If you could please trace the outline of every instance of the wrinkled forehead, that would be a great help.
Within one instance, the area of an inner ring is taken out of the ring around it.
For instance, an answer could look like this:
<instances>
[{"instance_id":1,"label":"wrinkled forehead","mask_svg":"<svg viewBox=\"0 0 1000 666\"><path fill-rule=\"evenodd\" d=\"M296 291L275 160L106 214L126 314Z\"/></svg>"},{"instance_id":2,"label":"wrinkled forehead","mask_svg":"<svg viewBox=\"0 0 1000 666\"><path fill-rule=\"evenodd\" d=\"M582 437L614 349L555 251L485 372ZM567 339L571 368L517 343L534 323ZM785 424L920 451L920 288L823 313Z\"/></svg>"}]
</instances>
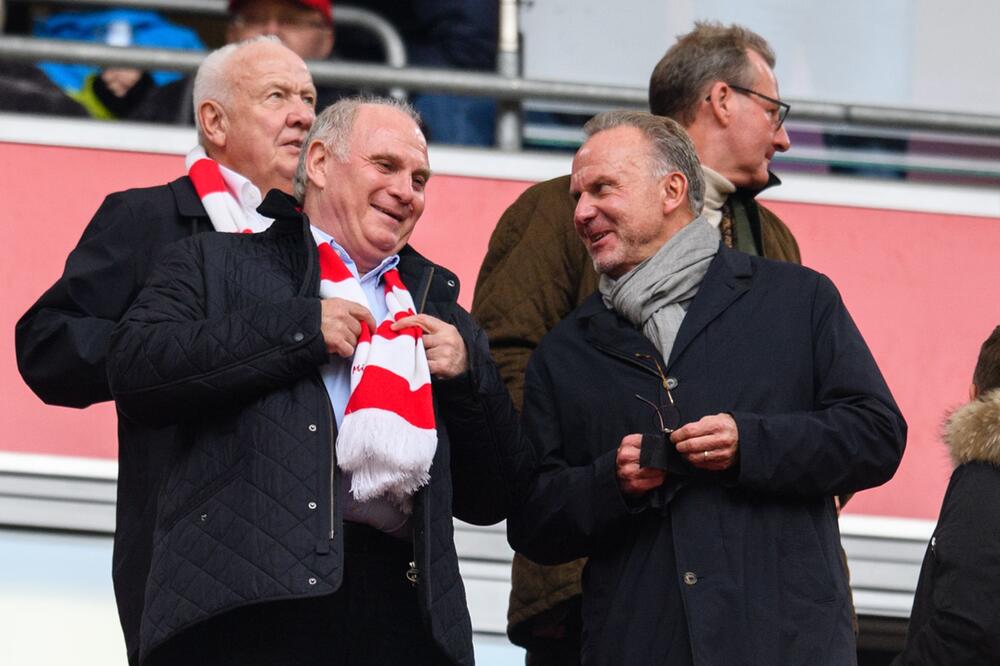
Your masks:
<instances>
[{"instance_id":1,"label":"wrinkled forehead","mask_svg":"<svg viewBox=\"0 0 1000 666\"><path fill-rule=\"evenodd\" d=\"M572 163L571 188L582 188L595 179L603 177L618 177L627 174L631 175L643 171L649 160L649 146L647 140L638 129L631 127L618 127L597 133L588 139L577 152Z\"/></svg>"}]
</instances>

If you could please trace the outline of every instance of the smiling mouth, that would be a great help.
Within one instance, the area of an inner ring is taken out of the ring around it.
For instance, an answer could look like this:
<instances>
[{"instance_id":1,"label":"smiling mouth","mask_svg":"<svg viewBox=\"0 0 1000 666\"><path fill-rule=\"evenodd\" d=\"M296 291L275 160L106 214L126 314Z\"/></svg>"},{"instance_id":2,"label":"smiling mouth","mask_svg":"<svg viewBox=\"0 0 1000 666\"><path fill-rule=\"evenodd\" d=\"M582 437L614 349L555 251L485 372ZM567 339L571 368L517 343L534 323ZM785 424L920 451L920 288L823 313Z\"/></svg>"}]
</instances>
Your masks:
<instances>
[{"instance_id":1,"label":"smiling mouth","mask_svg":"<svg viewBox=\"0 0 1000 666\"><path fill-rule=\"evenodd\" d=\"M611 232L606 231L600 232L589 236L589 240L591 244L595 244L607 236Z\"/></svg>"},{"instance_id":2,"label":"smiling mouth","mask_svg":"<svg viewBox=\"0 0 1000 666\"><path fill-rule=\"evenodd\" d=\"M405 217L401 214L396 212L371 203L372 208L385 215L391 218L397 222L402 222Z\"/></svg>"}]
</instances>

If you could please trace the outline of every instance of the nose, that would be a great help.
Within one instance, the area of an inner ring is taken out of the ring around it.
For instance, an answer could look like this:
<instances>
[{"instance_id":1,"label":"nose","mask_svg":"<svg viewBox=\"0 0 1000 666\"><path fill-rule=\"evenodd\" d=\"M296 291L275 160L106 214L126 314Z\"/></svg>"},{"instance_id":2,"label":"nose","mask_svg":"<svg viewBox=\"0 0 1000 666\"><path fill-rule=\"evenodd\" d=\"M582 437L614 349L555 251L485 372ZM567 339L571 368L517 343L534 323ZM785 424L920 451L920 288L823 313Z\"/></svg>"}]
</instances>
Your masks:
<instances>
[{"instance_id":1,"label":"nose","mask_svg":"<svg viewBox=\"0 0 1000 666\"><path fill-rule=\"evenodd\" d=\"M584 193L580 195L575 208L573 222L577 228L584 226L594 218L596 213L596 209L593 205L588 194Z\"/></svg>"},{"instance_id":2,"label":"nose","mask_svg":"<svg viewBox=\"0 0 1000 666\"><path fill-rule=\"evenodd\" d=\"M306 130L310 129L315 119L315 111L314 107L299 96L295 96L291 106L286 117L286 124L290 127L300 127Z\"/></svg>"},{"instance_id":3,"label":"nose","mask_svg":"<svg viewBox=\"0 0 1000 666\"><path fill-rule=\"evenodd\" d=\"M773 142L776 151L783 152L789 150L791 144L789 135L784 125L782 125L774 135Z\"/></svg>"},{"instance_id":4,"label":"nose","mask_svg":"<svg viewBox=\"0 0 1000 666\"><path fill-rule=\"evenodd\" d=\"M412 175L402 170L398 170L389 180L389 185L386 189L390 195L404 205L410 205L413 201L415 195L415 191L413 187Z\"/></svg>"}]
</instances>

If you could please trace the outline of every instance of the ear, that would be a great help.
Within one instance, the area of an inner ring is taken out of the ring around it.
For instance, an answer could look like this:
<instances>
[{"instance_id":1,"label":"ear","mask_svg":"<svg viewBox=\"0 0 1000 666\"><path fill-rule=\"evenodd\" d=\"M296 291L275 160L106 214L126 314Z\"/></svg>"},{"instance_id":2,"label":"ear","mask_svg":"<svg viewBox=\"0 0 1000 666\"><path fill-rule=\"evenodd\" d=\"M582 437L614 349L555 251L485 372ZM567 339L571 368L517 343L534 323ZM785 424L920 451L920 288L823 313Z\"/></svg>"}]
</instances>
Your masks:
<instances>
[{"instance_id":1,"label":"ear","mask_svg":"<svg viewBox=\"0 0 1000 666\"><path fill-rule=\"evenodd\" d=\"M661 208L664 218L672 215L677 209L688 206L687 194L688 192L688 184L684 175L680 172L675 171L667 174L660 180Z\"/></svg>"},{"instance_id":2,"label":"ear","mask_svg":"<svg viewBox=\"0 0 1000 666\"><path fill-rule=\"evenodd\" d=\"M971 383L969 387L969 397L970 401L976 400L979 393L978 388L975 383Z\"/></svg>"},{"instance_id":3,"label":"ear","mask_svg":"<svg viewBox=\"0 0 1000 666\"><path fill-rule=\"evenodd\" d=\"M327 168L329 160L334 159L322 141L315 139L307 146L305 160L305 171L307 181L311 183L321 190L326 187L327 179Z\"/></svg>"},{"instance_id":4,"label":"ear","mask_svg":"<svg viewBox=\"0 0 1000 666\"><path fill-rule=\"evenodd\" d=\"M202 129L202 133L209 144L219 149L225 148L226 144L228 125L228 120L222 106L216 100L205 100L199 106L197 110L199 124Z\"/></svg>"},{"instance_id":5,"label":"ear","mask_svg":"<svg viewBox=\"0 0 1000 666\"><path fill-rule=\"evenodd\" d=\"M708 101L707 105L713 118L724 127L728 126L732 121L734 98L735 93L729 85L721 81L716 81L709 89L707 96Z\"/></svg>"}]
</instances>

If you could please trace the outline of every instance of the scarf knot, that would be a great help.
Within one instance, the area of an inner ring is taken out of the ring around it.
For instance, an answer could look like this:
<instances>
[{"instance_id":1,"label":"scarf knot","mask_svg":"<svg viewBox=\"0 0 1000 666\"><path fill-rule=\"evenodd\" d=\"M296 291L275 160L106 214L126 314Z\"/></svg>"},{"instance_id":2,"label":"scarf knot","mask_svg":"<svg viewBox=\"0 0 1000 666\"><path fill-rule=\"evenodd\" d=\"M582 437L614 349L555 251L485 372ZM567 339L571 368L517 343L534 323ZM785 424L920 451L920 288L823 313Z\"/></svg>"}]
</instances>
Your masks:
<instances>
[{"instance_id":1,"label":"scarf knot","mask_svg":"<svg viewBox=\"0 0 1000 666\"><path fill-rule=\"evenodd\" d=\"M605 275L600 276L599 289L605 305L642 330L643 334L658 348L665 362L669 361L674 342L688 307L695 296L712 260L718 251L719 233L702 217L698 217L675 234L652 256L616 280Z\"/></svg>"}]
</instances>

